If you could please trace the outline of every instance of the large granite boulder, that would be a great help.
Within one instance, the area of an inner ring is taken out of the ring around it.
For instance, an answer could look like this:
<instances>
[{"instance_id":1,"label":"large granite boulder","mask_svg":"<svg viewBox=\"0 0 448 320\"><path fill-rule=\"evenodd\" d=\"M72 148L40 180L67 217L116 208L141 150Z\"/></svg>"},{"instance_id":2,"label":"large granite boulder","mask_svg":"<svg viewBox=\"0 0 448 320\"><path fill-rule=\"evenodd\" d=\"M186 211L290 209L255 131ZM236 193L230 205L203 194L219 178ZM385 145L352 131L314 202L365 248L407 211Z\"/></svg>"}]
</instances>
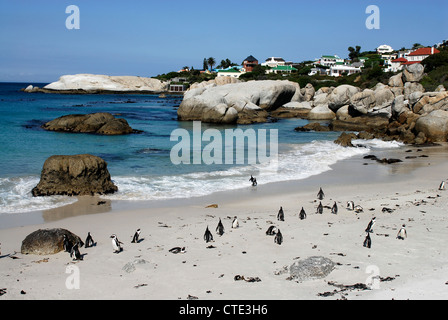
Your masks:
<instances>
[{"instance_id":1,"label":"large granite boulder","mask_svg":"<svg viewBox=\"0 0 448 320\"><path fill-rule=\"evenodd\" d=\"M42 128L49 131L79 133L93 133L105 135L121 135L134 133L138 131L131 128L126 120L115 118L111 113L95 113L91 114L78 114L66 115L45 123Z\"/></svg>"},{"instance_id":2,"label":"large granite boulder","mask_svg":"<svg viewBox=\"0 0 448 320\"><path fill-rule=\"evenodd\" d=\"M325 104L323 104L315 107L309 111L307 118L310 120L332 120L336 118L336 114Z\"/></svg>"},{"instance_id":3,"label":"large granite boulder","mask_svg":"<svg viewBox=\"0 0 448 320\"><path fill-rule=\"evenodd\" d=\"M306 259L302 259L295 262L291 265L289 269L290 275L289 279L291 280L302 281L318 279L324 278L330 274L335 268L335 263L329 259L321 256L313 256Z\"/></svg>"},{"instance_id":4,"label":"large granite boulder","mask_svg":"<svg viewBox=\"0 0 448 320\"><path fill-rule=\"evenodd\" d=\"M290 81L279 81L268 80L264 81L252 81L241 83L234 83L218 86L209 86L201 88L197 88L186 92L183 100L178 109L178 120L199 120L204 122L217 123L232 123L265 122L268 116L268 111L272 111L291 101L299 101L302 97L300 93L300 88L298 84Z\"/></svg>"},{"instance_id":5,"label":"large granite boulder","mask_svg":"<svg viewBox=\"0 0 448 320\"><path fill-rule=\"evenodd\" d=\"M31 233L22 241L21 250L21 254L29 254L42 255L55 254L59 252L64 250L63 241L65 235L70 243L73 245L77 243L84 244L80 237L65 229L55 228L57 229L40 229Z\"/></svg>"},{"instance_id":6,"label":"large granite boulder","mask_svg":"<svg viewBox=\"0 0 448 320\"><path fill-rule=\"evenodd\" d=\"M168 84L157 79L134 76L112 76L88 74L77 74L75 75L67 75L61 76L57 82L50 83L43 88L42 91L47 92L71 92L100 93L105 92L130 93L134 92L139 93L145 92L152 93L157 93L167 91Z\"/></svg>"},{"instance_id":7,"label":"large granite boulder","mask_svg":"<svg viewBox=\"0 0 448 320\"><path fill-rule=\"evenodd\" d=\"M448 111L440 110L435 110L426 115L419 117L415 125L415 131L418 133L424 133L428 140L434 142L446 142L448 138Z\"/></svg>"},{"instance_id":8,"label":"large granite boulder","mask_svg":"<svg viewBox=\"0 0 448 320\"><path fill-rule=\"evenodd\" d=\"M424 68L422 64L418 63L414 63L416 64L406 65L404 68L402 75L403 79L403 83L410 82L417 82L421 80L423 76L424 72Z\"/></svg>"},{"instance_id":9,"label":"large granite boulder","mask_svg":"<svg viewBox=\"0 0 448 320\"><path fill-rule=\"evenodd\" d=\"M356 87L349 85L340 85L332 90L330 94L328 95L327 100L328 107L334 112L335 112L341 107L345 105L350 104L350 100L352 96L361 91L360 90L360 89Z\"/></svg>"},{"instance_id":10,"label":"large granite boulder","mask_svg":"<svg viewBox=\"0 0 448 320\"><path fill-rule=\"evenodd\" d=\"M107 163L102 159L96 156L86 154L82 155L58 155L52 156L45 161L41 175L40 181L36 187L32 189L32 196L67 195L72 196L83 195L106 194L117 192L118 189L111 180L111 177L107 168Z\"/></svg>"}]
</instances>

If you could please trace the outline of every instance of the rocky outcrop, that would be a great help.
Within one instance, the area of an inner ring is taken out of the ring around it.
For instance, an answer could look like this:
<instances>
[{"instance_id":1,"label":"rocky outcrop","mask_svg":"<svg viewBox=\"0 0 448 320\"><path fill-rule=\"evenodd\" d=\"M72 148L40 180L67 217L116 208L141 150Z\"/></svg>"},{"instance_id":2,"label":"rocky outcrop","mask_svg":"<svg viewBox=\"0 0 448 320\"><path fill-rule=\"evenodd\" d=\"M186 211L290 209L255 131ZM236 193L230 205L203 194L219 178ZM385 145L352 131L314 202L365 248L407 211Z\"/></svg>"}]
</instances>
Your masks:
<instances>
[{"instance_id":1,"label":"rocky outcrop","mask_svg":"<svg viewBox=\"0 0 448 320\"><path fill-rule=\"evenodd\" d=\"M84 244L80 237L65 229L56 228L58 229L40 229L31 233L22 241L21 250L21 254L27 254L42 255L55 254L64 250L63 242L64 240L64 235L66 236L69 242L73 245L77 243Z\"/></svg>"},{"instance_id":2,"label":"rocky outcrop","mask_svg":"<svg viewBox=\"0 0 448 320\"><path fill-rule=\"evenodd\" d=\"M423 65L419 63L414 63L416 64L406 65L404 68L402 75L403 79L403 83L410 82L419 82L422 78L424 73L424 69Z\"/></svg>"},{"instance_id":3,"label":"rocky outcrop","mask_svg":"<svg viewBox=\"0 0 448 320\"><path fill-rule=\"evenodd\" d=\"M44 163L40 181L36 187L32 189L32 195L36 197L39 196L64 195L74 196L83 195L106 194L117 192L118 189L111 180L110 174L107 168L107 163L102 159L96 156L86 154L82 155L56 155L49 158Z\"/></svg>"},{"instance_id":4,"label":"rocky outcrop","mask_svg":"<svg viewBox=\"0 0 448 320\"><path fill-rule=\"evenodd\" d=\"M313 256L306 259L302 259L295 262L289 267L290 277L287 279L291 280L302 281L324 278L330 274L335 268L335 263L329 259L321 256Z\"/></svg>"},{"instance_id":5,"label":"rocky outcrop","mask_svg":"<svg viewBox=\"0 0 448 320\"><path fill-rule=\"evenodd\" d=\"M49 84L42 88L34 88L34 92L45 92L50 93L54 92L61 93L158 93L166 91L168 84L157 79L134 76L114 76L87 74L77 74L75 75L65 75L60 77L58 81Z\"/></svg>"},{"instance_id":6,"label":"rocky outcrop","mask_svg":"<svg viewBox=\"0 0 448 320\"><path fill-rule=\"evenodd\" d=\"M63 116L42 125L42 128L49 131L76 133L92 133L106 135L121 135L141 132L131 128L126 120L115 118L111 113L94 113L85 115L77 114Z\"/></svg>"},{"instance_id":7,"label":"rocky outcrop","mask_svg":"<svg viewBox=\"0 0 448 320\"><path fill-rule=\"evenodd\" d=\"M415 129L417 133L422 133L429 139L433 142L443 142L447 141L448 137L448 111L440 110L435 110L424 116L419 117L415 124Z\"/></svg>"},{"instance_id":8,"label":"rocky outcrop","mask_svg":"<svg viewBox=\"0 0 448 320\"><path fill-rule=\"evenodd\" d=\"M300 101L301 97L299 84L288 81L277 81L268 80L264 81L254 81L191 89L184 94L184 98L178 109L178 120L199 120L204 122L219 123L242 123L265 122L269 114L268 112L276 109L291 101Z\"/></svg>"}]
</instances>

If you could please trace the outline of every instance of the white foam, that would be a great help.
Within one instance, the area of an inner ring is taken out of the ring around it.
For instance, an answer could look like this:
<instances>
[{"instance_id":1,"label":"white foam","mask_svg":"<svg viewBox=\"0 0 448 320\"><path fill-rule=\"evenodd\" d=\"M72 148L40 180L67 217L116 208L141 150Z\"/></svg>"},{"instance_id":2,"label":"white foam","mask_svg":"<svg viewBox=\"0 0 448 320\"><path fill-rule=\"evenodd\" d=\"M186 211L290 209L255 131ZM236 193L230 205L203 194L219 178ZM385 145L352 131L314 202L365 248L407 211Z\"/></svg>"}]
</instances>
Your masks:
<instances>
[{"instance_id":1,"label":"white foam","mask_svg":"<svg viewBox=\"0 0 448 320\"><path fill-rule=\"evenodd\" d=\"M352 142L353 145L368 147L374 149L391 149L398 148L404 146L404 143L396 141L385 141L378 139L365 140L361 139L353 139Z\"/></svg>"}]
</instances>

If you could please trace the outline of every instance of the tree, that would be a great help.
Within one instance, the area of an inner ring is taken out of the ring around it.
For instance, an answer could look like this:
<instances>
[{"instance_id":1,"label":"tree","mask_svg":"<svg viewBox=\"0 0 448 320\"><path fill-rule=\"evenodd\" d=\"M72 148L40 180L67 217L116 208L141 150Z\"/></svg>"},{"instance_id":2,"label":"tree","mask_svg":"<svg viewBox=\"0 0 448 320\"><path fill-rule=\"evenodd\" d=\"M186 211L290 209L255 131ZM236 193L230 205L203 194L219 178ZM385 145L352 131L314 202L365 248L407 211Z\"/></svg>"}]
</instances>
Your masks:
<instances>
[{"instance_id":1,"label":"tree","mask_svg":"<svg viewBox=\"0 0 448 320\"><path fill-rule=\"evenodd\" d=\"M208 69L208 62L206 58L204 58L203 63L203 69L204 71Z\"/></svg>"},{"instance_id":2,"label":"tree","mask_svg":"<svg viewBox=\"0 0 448 320\"><path fill-rule=\"evenodd\" d=\"M349 57L353 62L353 60L358 58L360 55L361 46L356 46L356 48L350 47L348 49L349 53Z\"/></svg>"},{"instance_id":3,"label":"tree","mask_svg":"<svg viewBox=\"0 0 448 320\"><path fill-rule=\"evenodd\" d=\"M210 68L210 72L213 68L213 67L216 63L215 59L213 57L209 57L207 60L208 65Z\"/></svg>"}]
</instances>

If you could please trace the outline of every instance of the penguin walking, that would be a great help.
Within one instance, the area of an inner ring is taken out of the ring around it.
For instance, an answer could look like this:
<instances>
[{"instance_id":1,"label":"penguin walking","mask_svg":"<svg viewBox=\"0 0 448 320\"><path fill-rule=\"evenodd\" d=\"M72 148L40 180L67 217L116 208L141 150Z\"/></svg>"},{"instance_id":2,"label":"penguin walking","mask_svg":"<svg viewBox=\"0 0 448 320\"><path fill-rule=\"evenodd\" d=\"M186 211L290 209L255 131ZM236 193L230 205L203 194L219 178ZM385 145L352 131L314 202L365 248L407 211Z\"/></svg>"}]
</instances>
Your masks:
<instances>
[{"instance_id":1,"label":"penguin walking","mask_svg":"<svg viewBox=\"0 0 448 320\"><path fill-rule=\"evenodd\" d=\"M135 233L131 242L132 243L138 243L139 241L139 236L141 232L140 228L139 230L138 228Z\"/></svg>"},{"instance_id":2,"label":"penguin walking","mask_svg":"<svg viewBox=\"0 0 448 320\"><path fill-rule=\"evenodd\" d=\"M317 212L315 213L322 214L323 212L323 206L321 202L320 202L317 208Z\"/></svg>"},{"instance_id":3,"label":"penguin walking","mask_svg":"<svg viewBox=\"0 0 448 320\"><path fill-rule=\"evenodd\" d=\"M302 208L299 214L299 217L301 220L306 219L306 213L303 207Z\"/></svg>"},{"instance_id":4,"label":"penguin walking","mask_svg":"<svg viewBox=\"0 0 448 320\"><path fill-rule=\"evenodd\" d=\"M250 177L249 181L252 182L252 186L257 186L257 182L256 178L251 175L251 179Z\"/></svg>"},{"instance_id":5,"label":"penguin walking","mask_svg":"<svg viewBox=\"0 0 448 320\"><path fill-rule=\"evenodd\" d=\"M277 220L280 221L284 221L284 212L282 207L280 207L280 209L277 215Z\"/></svg>"},{"instance_id":6,"label":"penguin walking","mask_svg":"<svg viewBox=\"0 0 448 320\"><path fill-rule=\"evenodd\" d=\"M85 241L85 248L93 247L95 244L95 243L90 233L89 231Z\"/></svg>"},{"instance_id":7,"label":"penguin walking","mask_svg":"<svg viewBox=\"0 0 448 320\"><path fill-rule=\"evenodd\" d=\"M221 219L219 219L219 222L216 228L216 231L221 237L224 233L224 225L222 223Z\"/></svg>"},{"instance_id":8,"label":"penguin walking","mask_svg":"<svg viewBox=\"0 0 448 320\"><path fill-rule=\"evenodd\" d=\"M64 234L63 237L63 247L65 252L69 252L70 253L73 246L72 242L69 240L66 234Z\"/></svg>"},{"instance_id":9,"label":"penguin walking","mask_svg":"<svg viewBox=\"0 0 448 320\"><path fill-rule=\"evenodd\" d=\"M347 210L353 211L355 206L354 207L354 202L352 201L348 201L347 204L346 209L347 207Z\"/></svg>"},{"instance_id":10,"label":"penguin walking","mask_svg":"<svg viewBox=\"0 0 448 320\"><path fill-rule=\"evenodd\" d=\"M438 190L442 191L440 190L446 190L446 182L445 180L441 182L438 189Z\"/></svg>"},{"instance_id":11,"label":"penguin walking","mask_svg":"<svg viewBox=\"0 0 448 320\"><path fill-rule=\"evenodd\" d=\"M371 241L370 234L368 231L367 234L363 244L364 247L371 248Z\"/></svg>"},{"instance_id":12,"label":"penguin walking","mask_svg":"<svg viewBox=\"0 0 448 320\"><path fill-rule=\"evenodd\" d=\"M369 223L366 229L365 228L365 232L370 233L374 232L373 231L373 226L374 226L376 221L376 217L373 217Z\"/></svg>"},{"instance_id":13,"label":"penguin walking","mask_svg":"<svg viewBox=\"0 0 448 320\"><path fill-rule=\"evenodd\" d=\"M74 259L72 260L76 260L78 261L83 260L83 256L81 254L79 250L79 243L76 243L76 244L72 246L70 253L70 257Z\"/></svg>"},{"instance_id":14,"label":"penguin walking","mask_svg":"<svg viewBox=\"0 0 448 320\"><path fill-rule=\"evenodd\" d=\"M406 227L404 223L401 228L397 234L397 237L396 238L400 240L405 240L403 239L407 238L407 232L405 228Z\"/></svg>"},{"instance_id":15,"label":"penguin walking","mask_svg":"<svg viewBox=\"0 0 448 320\"><path fill-rule=\"evenodd\" d=\"M174 254L183 253L185 253L186 252L185 247L175 247L171 249L168 251Z\"/></svg>"},{"instance_id":16,"label":"penguin walking","mask_svg":"<svg viewBox=\"0 0 448 320\"><path fill-rule=\"evenodd\" d=\"M211 232L209 230L208 225L207 227L204 235L204 239L206 242L207 243L211 241L213 241L213 236Z\"/></svg>"},{"instance_id":17,"label":"penguin walking","mask_svg":"<svg viewBox=\"0 0 448 320\"><path fill-rule=\"evenodd\" d=\"M337 215L338 211L338 207L336 201L335 201L333 206L331 210L331 213Z\"/></svg>"},{"instance_id":18,"label":"penguin walking","mask_svg":"<svg viewBox=\"0 0 448 320\"><path fill-rule=\"evenodd\" d=\"M277 227L276 227L273 225L271 225L266 232L266 235L270 235L271 236L277 234L278 230Z\"/></svg>"},{"instance_id":19,"label":"penguin walking","mask_svg":"<svg viewBox=\"0 0 448 320\"><path fill-rule=\"evenodd\" d=\"M317 198L320 200L324 200L322 199L326 196L325 195L323 191L321 187L317 195Z\"/></svg>"},{"instance_id":20,"label":"penguin walking","mask_svg":"<svg viewBox=\"0 0 448 320\"><path fill-rule=\"evenodd\" d=\"M232 222L232 228L236 229L237 228L239 227L239 222L236 216L235 216Z\"/></svg>"},{"instance_id":21,"label":"penguin walking","mask_svg":"<svg viewBox=\"0 0 448 320\"><path fill-rule=\"evenodd\" d=\"M281 245L283 241L283 237L279 229L277 229L277 232L274 238L274 243L279 244L277 245Z\"/></svg>"},{"instance_id":22,"label":"penguin walking","mask_svg":"<svg viewBox=\"0 0 448 320\"><path fill-rule=\"evenodd\" d=\"M120 253L123 249L122 245L123 243L119 241L116 235L114 234L109 237L112 238L112 246L114 250L114 253Z\"/></svg>"}]
</instances>

